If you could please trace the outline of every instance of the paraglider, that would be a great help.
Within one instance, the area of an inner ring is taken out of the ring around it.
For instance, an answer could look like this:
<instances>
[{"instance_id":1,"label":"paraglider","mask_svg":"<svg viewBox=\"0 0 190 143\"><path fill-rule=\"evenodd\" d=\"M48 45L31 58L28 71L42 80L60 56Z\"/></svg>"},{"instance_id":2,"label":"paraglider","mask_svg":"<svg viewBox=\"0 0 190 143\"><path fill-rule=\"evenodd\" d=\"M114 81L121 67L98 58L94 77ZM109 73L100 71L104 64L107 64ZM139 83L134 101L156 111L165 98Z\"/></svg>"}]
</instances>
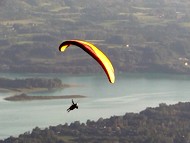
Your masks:
<instances>
[{"instance_id":1,"label":"paraglider","mask_svg":"<svg viewBox=\"0 0 190 143\"><path fill-rule=\"evenodd\" d=\"M72 104L67 110L69 113L71 110L78 109L78 104L76 102L75 104L72 98Z\"/></svg>"},{"instance_id":2,"label":"paraglider","mask_svg":"<svg viewBox=\"0 0 190 143\"><path fill-rule=\"evenodd\" d=\"M66 48L67 48L71 45L77 46L81 48L96 60L101 66L106 74L108 79L111 82L109 83L114 83L115 81L114 69L111 62L110 61L106 55L95 46L92 44L86 41L80 40L67 40L69 41L64 41L59 47L59 51L64 52Z\"/></svg>"}]
</instances>

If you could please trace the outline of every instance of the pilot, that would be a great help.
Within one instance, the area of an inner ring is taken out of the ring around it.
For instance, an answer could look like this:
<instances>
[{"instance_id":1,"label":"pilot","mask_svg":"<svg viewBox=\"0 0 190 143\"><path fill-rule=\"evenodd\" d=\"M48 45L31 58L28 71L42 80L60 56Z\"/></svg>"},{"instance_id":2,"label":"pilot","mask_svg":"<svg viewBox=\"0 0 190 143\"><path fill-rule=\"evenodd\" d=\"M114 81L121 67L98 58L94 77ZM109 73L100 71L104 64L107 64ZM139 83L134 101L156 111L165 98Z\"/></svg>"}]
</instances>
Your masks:
<instances>
[{"instance_id":1,"label":"pilot","mask_svg":"<svg viewBox=\"0 0 190 143\"><path fill-rule=\"evenodd\" d=\"M75 108L78 109L78 104L76 102L75 104L72 98L72 105L67 109L68 113L70 110L74 110Z\"/></svg>"}]
</instances>

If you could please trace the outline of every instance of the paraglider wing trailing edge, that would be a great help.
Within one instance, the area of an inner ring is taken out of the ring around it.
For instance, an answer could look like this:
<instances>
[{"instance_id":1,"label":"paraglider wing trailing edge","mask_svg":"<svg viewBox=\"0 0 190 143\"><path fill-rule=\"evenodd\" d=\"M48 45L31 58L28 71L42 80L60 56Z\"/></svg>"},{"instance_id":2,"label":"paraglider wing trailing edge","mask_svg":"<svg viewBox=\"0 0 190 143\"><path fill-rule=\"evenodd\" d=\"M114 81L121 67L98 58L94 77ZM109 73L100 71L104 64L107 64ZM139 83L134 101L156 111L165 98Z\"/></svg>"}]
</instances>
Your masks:
<instances>
[{"instance_id":1,"label":"paraglider wing trailing edge","mask_svg":"<svg viewBox=\"0 0 190 143\"><path fill-rule=\"evenodd\" d=\"M73 45L77 46L81 48L91 56L100 64L107 76L109 81L111 82L109 83L113 83L115 82L115 78L114 69L112 65L112 64L108 58L104 53L91 43L86 41L80 40L67 40L69 41L64 41L59 47L59 51L62 52L64 52L66 49L67 48L71 45Z\"/></svg>"}]
</instances>

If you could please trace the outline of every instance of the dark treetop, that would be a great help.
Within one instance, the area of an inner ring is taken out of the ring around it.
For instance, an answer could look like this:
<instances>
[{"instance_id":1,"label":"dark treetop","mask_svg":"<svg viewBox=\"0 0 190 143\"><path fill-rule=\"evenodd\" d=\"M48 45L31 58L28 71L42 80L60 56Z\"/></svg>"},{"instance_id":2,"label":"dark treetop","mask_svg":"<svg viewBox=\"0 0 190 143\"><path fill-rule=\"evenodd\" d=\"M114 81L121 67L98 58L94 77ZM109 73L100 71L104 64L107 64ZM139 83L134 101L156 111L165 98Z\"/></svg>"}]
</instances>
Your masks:
<instances>
[{"instance_id":1,"label":"dark treetop","mask_svg":"<svg viewBox=\"0 0 190 143\"><path fill-rule=\"evenodd\" d=\"M99 120L95 121L91 121L89 120L85 123L81 123L77 121L68 125L67 123L64 125L51 126L45 129L41 129L37 127L32 130L32 132L26 132L18 137L10 137L0 142L1 143L76 143L74 142L83 143L95 143L99 142L110 143L156 143L185 143L189 142L190 138L190 102L186 103L179 103L175 105L167 105L163 103L158 106L160 107L152 108L148 108L144 110L139 113L127 113L122 116L113 116L107 119L100 118Z\"/></svg>"}]
</instances>

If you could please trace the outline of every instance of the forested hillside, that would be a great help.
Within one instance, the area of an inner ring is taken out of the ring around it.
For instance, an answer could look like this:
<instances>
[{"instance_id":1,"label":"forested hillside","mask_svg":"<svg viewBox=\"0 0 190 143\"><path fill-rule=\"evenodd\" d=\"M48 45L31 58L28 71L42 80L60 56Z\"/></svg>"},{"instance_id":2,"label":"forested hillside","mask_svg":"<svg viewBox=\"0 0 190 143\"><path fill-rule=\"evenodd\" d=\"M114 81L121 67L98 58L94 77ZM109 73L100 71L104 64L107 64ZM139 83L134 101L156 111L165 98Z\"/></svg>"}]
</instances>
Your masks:
<instances>
[{"instance_id":1,"label":"forested hillside","mask_svg":"<svg viewBox=\"0 0 190 143\"><path fill-rule=\"evenodd\" d=\"M95 121L87 120L87 123L81 123L77 121L68 125L69 124L55 126L51 126L45 129L41 129L37 127L32 130L32 132L26 132L18 137L10 137L4 140L0 141L0 143L48 143L95 143L99 142L104 143L127 143L131 142L136 143L188 143L190 140L190 113L189 109L190 107L190 103L179 103L175 105L168 105L161 103L159 107L153 108L149 108L139 113L127 113L122 116L114 116L107 119L100 118L99 120Z\"/></svg>"},{"instance_id":2,"label":"forested hillside","mask_svg":"<svg viewBox=\"0 0 190 143\"><path fill-rule=\"evenodd\" d=\"M34 78L18 79L14 79L0 78L0 86L1 88L10 89L25 89L29 88L27 89L34 88L45 88L49 89L58 88L64 87L64 85L61 80L56 78L54 79L38 78Z\"/></svg>"},{"instance_id":3,"label":"forested hillside","mask_svg":"<svg viewBox=\"0 0 190 143\"><path fill-rule=\"evenodd\" d=\"M24 0L0 0L0 71L23 72L66 72L75 73L91 71L101 72L100 68L89 56L79 49L75 48L71 48L63 54L58 52L58 47L61 42L68 39L80 39L89 40L106 53L113 63L117 71L136 71L190 73L189 59L190 57L190 2L187 0L109 0L94 0L90 2L87 0Z\"/></svg>"}]
</instances>

